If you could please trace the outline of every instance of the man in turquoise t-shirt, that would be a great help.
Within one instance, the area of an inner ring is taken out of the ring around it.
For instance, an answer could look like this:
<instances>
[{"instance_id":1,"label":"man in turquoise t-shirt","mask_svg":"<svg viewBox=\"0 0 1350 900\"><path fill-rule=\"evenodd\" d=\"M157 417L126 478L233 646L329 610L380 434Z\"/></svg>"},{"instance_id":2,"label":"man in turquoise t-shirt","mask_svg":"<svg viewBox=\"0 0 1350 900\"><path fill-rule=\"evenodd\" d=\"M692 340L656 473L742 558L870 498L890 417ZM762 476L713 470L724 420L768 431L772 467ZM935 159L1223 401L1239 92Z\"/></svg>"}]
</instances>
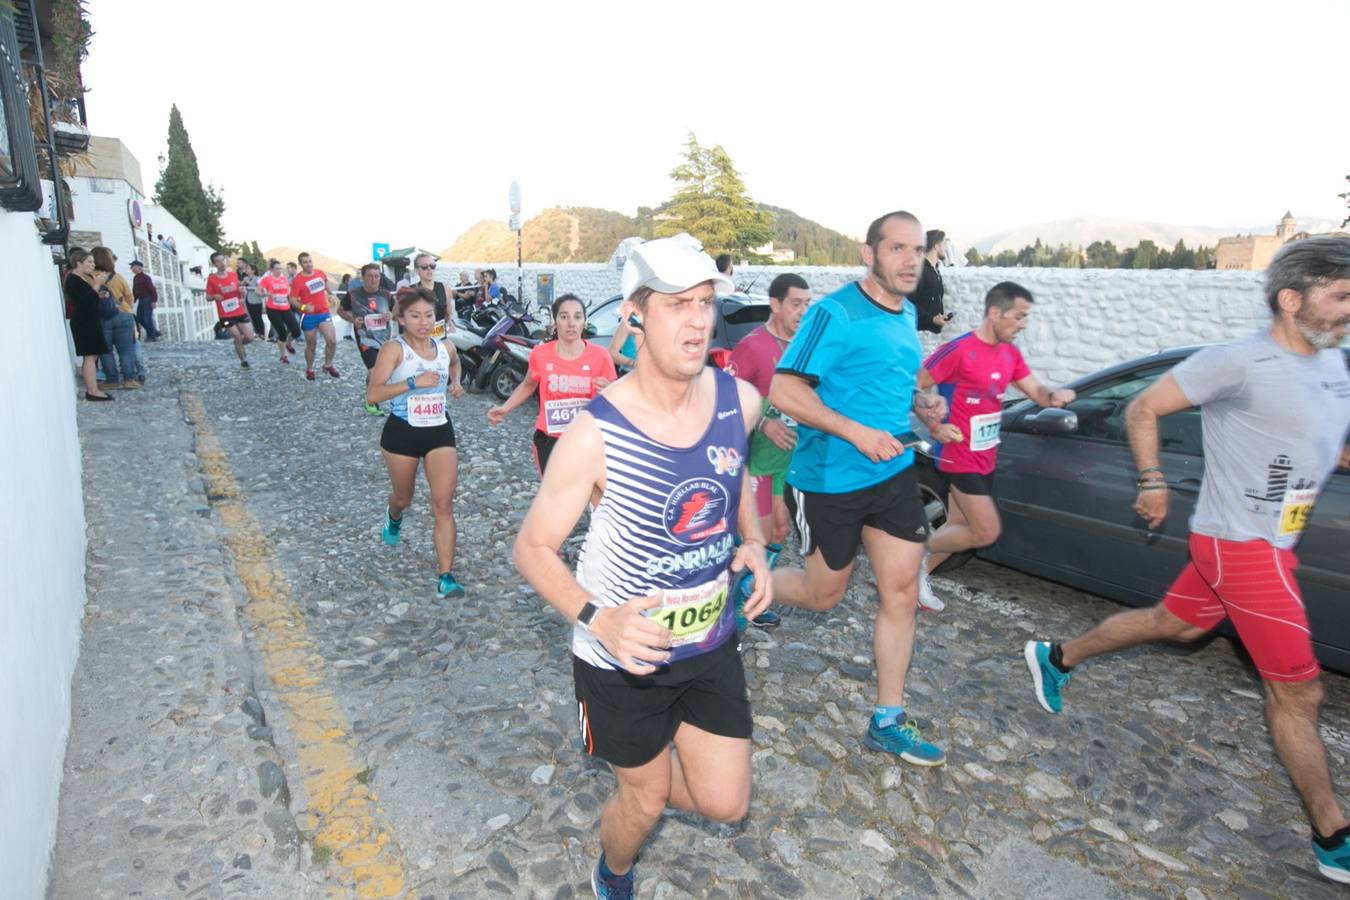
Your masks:
<instances>
[{"instance_id":1,"label":"man in turquoise t-shirt","mask_svg":"<svg viewBox=\"0 0 1350 900\"><path fill-rule=\"evenodd\" d=\"M918 570L929 528L912 466L913 454L897 436L908 432L911 408L933 428L946 414L946 404L938 395L914 391L922 357L913 307L905 297L918 283L926 245L925 232L913 214L897 210L872 222L861 254L869 273L811 305L779 363L768 398L771 404L798 422L798 439L787 475L786 504L801 534L805 569L778 569L773 572L775 601L823 612L834 607L844 595L859 545L868 550L880 597L873 644L878 676L878 702L863 741L869 748L895 754L916 765L939 765L946 759L941 749L924 741L903 708L904 681L913 649Z\"/></svg>"}]
</instances>

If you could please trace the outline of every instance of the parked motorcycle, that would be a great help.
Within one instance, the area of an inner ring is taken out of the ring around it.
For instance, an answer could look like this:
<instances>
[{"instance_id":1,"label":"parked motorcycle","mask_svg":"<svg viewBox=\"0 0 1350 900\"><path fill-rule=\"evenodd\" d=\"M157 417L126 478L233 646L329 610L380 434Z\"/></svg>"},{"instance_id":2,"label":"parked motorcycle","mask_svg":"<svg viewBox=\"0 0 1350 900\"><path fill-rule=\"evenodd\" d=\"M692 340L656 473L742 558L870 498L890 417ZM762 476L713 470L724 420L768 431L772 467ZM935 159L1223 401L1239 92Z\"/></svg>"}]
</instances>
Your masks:
<instances>
[{"instance_id":1,"label":"parked motorcycle","mask_svg":"<svg viewBox=\"0 0 1350 900\"><path fill-rule=\"evenodd\" d=\"M455 347L460 359L462 384L467 388L484 389L495 363L492 359L499 348L499 338L510 335L525 339L530 335L537 320L523 307L513 304L502 305L492 304L474 310L468 318L456 318L453 329L445 337Z\"/></svg>"},{"instance_id":2,"label":"parked motorcycle","mask_svg":"<svg viewBox=\"0 0 1350 900\"><path fill-rule=\"evenodd\" d=\"M511 335L501 335L497 341L497 350L490 362L490 366L485 379L490 386L493 393L499 400L506 401L527 376L530 353L539 340Z\"/></svg>"}]
</instances>

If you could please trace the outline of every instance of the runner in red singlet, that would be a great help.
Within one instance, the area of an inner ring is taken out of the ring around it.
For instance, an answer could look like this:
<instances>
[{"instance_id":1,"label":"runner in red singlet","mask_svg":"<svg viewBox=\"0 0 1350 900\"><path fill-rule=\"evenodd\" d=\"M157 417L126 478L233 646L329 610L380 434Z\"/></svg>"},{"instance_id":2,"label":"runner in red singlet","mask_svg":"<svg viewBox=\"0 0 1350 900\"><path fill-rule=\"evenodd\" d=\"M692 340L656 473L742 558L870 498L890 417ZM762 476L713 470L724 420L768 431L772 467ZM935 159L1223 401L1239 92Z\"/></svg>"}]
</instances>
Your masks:
<instances>
[{"instance_id":1,"label":"runner in red singlet","mask_svg":"<svg viewBox=\"0 0 1350 900\"><path fill-rule=\"evenodd\" d=\"M249 320L237 273L227 270L225 254L216 251L210 258L215 271L207 277L206 297L217 305L219 326L229 331L242 368L249 368L244 347L253 341L254 333Z\"/></svg>"}]
</instances>

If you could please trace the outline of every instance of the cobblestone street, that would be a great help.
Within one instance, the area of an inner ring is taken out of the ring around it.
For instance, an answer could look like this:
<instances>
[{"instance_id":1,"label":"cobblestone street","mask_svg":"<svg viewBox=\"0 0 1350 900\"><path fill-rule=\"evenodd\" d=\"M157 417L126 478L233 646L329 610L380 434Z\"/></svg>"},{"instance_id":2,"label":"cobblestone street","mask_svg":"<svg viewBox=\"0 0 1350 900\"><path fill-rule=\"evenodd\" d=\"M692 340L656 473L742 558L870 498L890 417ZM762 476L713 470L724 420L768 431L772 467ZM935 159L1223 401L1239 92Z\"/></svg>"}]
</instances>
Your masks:
<instances>
[{"instance_id":1,"label":"cobblestone street","mask_svg":"<svg viewBox=\"0 0 1350 900\"><path fill-rule=\"evenodd\" d=\"M79 408L88 528L88 595L50 898L173 897L589 897L600 807L614 779L579 750L567 627L516 574L509 547L538 482L531 458L532 403L494 430L484 420L492 397L472 394L450 404L460 450L457 574L468 598L437 602L430 512L423 482L393 550L378 538L389 485L377 445L382 421L361 411L364 371L350 341L339 347L340 380L305 381L303 364L278 365L274 344L250 346L251 370L240 370L227 344L150 344L147 387ZM861 735L874 701L870 633L876 594L861 564L842 604L830 615L785 611L781 629L751 632L743 651L755 714L754 792L749 819L731 828L668 813L639 860L639 897L657 897L1334 897L1340 893L1315 872L1306 821L1265 731L1258 679L1227 638L1186 649L1148 646L1082 667L1066 693L1065 713L1053 718L1038 707L1020 653L1026 639L1071 635L1118 608L1110 602L978 561L933 582L948 611L922 617L906 705L948 754L946 767L922 771L863 749ZM1329 672L1323 724L1334 776L1344 774L1350 750L1350 694L1345 677ZM580 530L565 547L574 561Z\"/></svg>"}]
</instances>

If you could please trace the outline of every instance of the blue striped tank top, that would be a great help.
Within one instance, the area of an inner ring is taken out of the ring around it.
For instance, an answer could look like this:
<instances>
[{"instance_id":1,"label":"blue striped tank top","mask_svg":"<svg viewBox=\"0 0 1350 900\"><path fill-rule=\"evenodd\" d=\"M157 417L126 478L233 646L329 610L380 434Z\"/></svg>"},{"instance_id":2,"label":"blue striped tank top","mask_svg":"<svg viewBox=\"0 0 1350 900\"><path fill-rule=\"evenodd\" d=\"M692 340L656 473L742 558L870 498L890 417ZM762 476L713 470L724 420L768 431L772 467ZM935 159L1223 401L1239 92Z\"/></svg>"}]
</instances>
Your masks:
<instances>
[{"instance_id":1,"label":"blue striped tank top","mask_svg":"<svg viewBox=\"0 0 1350 900\"><path fill-rule=\"evenodd\" d=\"M735 379L720 370L713 370L716 387L714 415L698 441L688 448L674 448L653 440L638 430L602 395L592 400L588 409L602 431L605 457L605 490L592 516L577 568L578 582L595 597L598 607L615 607L637 596L660 595L664 603L646 613L672 631L672 662L713 651L734 634L734 607L729 601L728 568L734 552L747 441ZM622 668L595 637L578 626L573 634L573 653L586 663L605 669Z\"/></svg>"}]
</instances>

